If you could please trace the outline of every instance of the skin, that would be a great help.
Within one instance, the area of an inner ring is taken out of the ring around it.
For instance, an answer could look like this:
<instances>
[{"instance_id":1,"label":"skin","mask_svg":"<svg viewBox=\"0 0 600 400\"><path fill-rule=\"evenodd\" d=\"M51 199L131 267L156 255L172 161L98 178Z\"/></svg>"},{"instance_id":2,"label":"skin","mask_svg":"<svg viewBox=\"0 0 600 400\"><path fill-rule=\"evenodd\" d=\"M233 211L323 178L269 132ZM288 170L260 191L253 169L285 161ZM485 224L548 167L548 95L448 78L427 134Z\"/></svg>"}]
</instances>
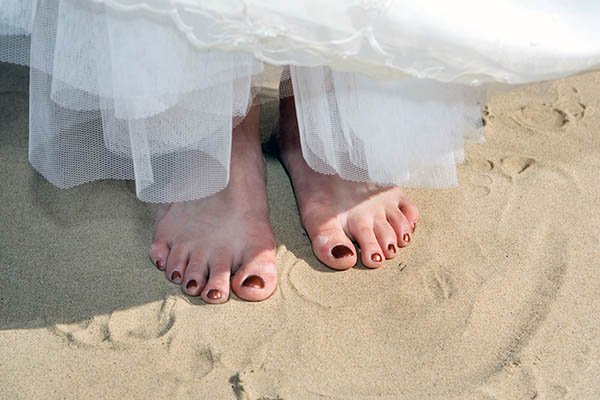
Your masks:
<instances>
[{"instance_id":1,"label":"skin","mask_svg":"<svg viewBox=\"0 0 600 400\"><path fill-rule=\"evenodd\" d=\"M183 291L190 296L201 296L206 303L218 304L226 302L232 289L240 298L250 301L263 301L275 291L277 283L277 272L275 260L275 241L270 223L266 192L266 171L261 149L259 125L259 109L255 106L233 131L230 177L230 182L226 189L209 197L194 201L161 205L157 212L150 257L171 282L180 285ZM280 149L280 157L289 174L293 184L302 222L311 240L315 255L325 264L334 269L343 270L355 266L360 253L361 263L370 268L379 268L384 260L396 257L400 249L410 243L418 217L418 209L406 197L399 187L382 188L372 184L346 181L335 175L322 175L311 169L302 156L293 96L280 101L280 126L276 136Z\"/></svg>"},{"instance_id":2,"label":"skin","mask_svg":"<svg viewBox=\"0 0 600 400\"><path fill-rule=\"evenodd\" d=\"M385 259L392 259L397 256L399 247L409 246L419 216L417 208L398 187L383 188L373 184L347 181L336 175L323 175L310 168L302 156L294 99L286 98L281 101L280 110L281 120L278 140L281 150L281 159L292 181L301 218L303 225L311 240L314 254L325 264L334 269L344 270L352 267L356 264L359 253L352 242L356 242L360 249L360 258L363 265L370 268L378 268Z\"/></svg>"},{"instance_id":3,"label":"skin","mask_svg":"<svg viewBox=\"0 0 600 400\"><path fill-rule=\"evenodd\" d=\"M209 197L194 201L161 205L157 212L153 241L150 251L150 256L158 268L164 271L167 279L180 286L184 292L191 296L200 296L208 303L218 304L228 301L231 289L241 298L250 301L260 301L269 297L275 290L277 283L277 271L275 261L275 241L270 224L265 182L266 170L261 148L259 129L259 110L256 106L248 114L244 121L234 128L230 169L230 181L227 188Z\"/></svg>"}]
</instances>

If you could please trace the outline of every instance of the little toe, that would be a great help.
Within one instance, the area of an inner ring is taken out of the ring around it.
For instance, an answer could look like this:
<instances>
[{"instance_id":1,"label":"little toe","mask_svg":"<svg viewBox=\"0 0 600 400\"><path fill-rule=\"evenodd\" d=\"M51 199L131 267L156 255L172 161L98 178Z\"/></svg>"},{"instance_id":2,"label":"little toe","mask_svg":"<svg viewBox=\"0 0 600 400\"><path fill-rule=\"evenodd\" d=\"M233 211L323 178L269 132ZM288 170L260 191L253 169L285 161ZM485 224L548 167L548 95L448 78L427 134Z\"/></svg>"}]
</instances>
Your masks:
<instances>
[{"instance_id":1,"label":"little toe","mask_svg":"<svg viewBox=\"0 0 600 400\"><path fill-rule=\"evenodd\" d=\"M408 220L400 210L389 210L386 216L389 223L395 232L396 233L397 243L399 247L405 247L409 245L411 241L412 228Z\"/></svg>"},{"instance_id":2,"label":"little toe","mask_svg":"<svg viewBox=\"0 0 600 400\"><path fill-rule=\"evenodd\" d=\"M381 248L386 259L392 259L396 257L397 253L397 241L396 234L394 230L387 221L384 219L376 223L374 227L374 232L380 247Z\"/></svg>"},{"instance_id":3,"label":"little toe","mask_svg":"<svg viewBox=\"0 0 600 400\"><path fill-rule=\"evenodd\" d=\"M361 251L361 261L363 265L369 268L379 268L384 260L384 254L377 240L374 230L374 226L370 223L363 222L356 225L350 224L350 231L356 241L360 247Z\"/></svg>"},{"instance_id":4,"label":"little toe","mask_svg":"<svg viewBox=\"0 0 600 400\"><path fill-rule=\"evenodd\" d=\"M411 229L411 233L416 230L416 225L418 221L419 217L419 213L418 209L414 203L407 199L404 200L399 203L399 209L406 218L408 222Z\"/></svg>"},{"instance_id":5,"label":"little toe","mask_svg":"<svg viewBox=\"0 0 600 400\"><path fill-rule=\"evenodd\" d=\"M151 246L149 251L150 257L154 265L160 270L164 271L170 250L167 242L160 240L154 240Z\"/></svg>"},{"instance_id":6,"label":"little toe","mask_svg":"<svg viewBox=\"0 0 600 400\"><path fill-rule=\"evenodd\" d=\"M232 263L231 258L223 257L209 261L208 280L201 292L201 296L205 302L213 304L218 304L226 302L229 298L230 282Z\"/></svg>"},{"instance_id":7,"label":"little toe","mask_svg":"<svg viewBox=\"0 0 600 400\"><path fill-rule=\"evenodd\" d=\"M165 272L167 279L176 284L181 284L183 276L184 276L186 267L188 263L189 253L187 246L183 245L175 245L171 250L167 259Z\"/></svg>"},{"instance_id":8,"label":"little toe","mask_svg":"<svg viewBox=\"0 0 600 400\"><path fill-rule=\"evenodd\" d=\"M208 263L201 257L196 257L192 255L186 269L184 277L181 284L182 290L187 294L191 296L196 296L200 295L206 283L208 276Z\"/></svg>"},{"instance_id":9,"label":"little toe","mask_svg":"<svg viewBox=\"0 0 600 400\"><path fill-rule=\"evenodd\" d=\"M243 299L250 301L261 301L266 299L273 294L277 286L277 271L275 257L275 249L257 249L248 251L247 252L241 267L234 275L231 282L231 286L236 295Z\"/></svg>"},{"instance_id":10,"label":"little toe","mask_svg":"<svg viewBox=\"0 0 600 400\"><path fill-rule=\"evenodd\" d=\"M316 231L311 237L313 252L319 260L332 269L341 270L345 270L353 267L357 261L357 253L355 248L348 236L344 232L341 226L337 225L329 228Z\"/></svg>"}]
</instances>

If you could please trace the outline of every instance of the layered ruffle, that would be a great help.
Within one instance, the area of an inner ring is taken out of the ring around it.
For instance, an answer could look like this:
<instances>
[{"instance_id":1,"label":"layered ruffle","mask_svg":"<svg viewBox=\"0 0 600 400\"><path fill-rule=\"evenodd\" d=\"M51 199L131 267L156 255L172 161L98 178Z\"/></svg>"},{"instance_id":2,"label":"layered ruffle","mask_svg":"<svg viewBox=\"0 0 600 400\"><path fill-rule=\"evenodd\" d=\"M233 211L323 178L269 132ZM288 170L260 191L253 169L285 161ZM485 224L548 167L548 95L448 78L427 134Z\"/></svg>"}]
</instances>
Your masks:
<instances>
[{"instance_id":1,"label":"layered ruffle","mask_svg":"<svg viewBox=\"0 0 600 400\"><path fill-rule=\"evenodd\" d=\"M549 52L501 52L498 45L477 56L464 50L445 55L440 52L445 42L437 40L441 32L429 24L416 33L414 22L394 31L388 18L401 18L396 7L404 2L335 2L323 4L313 14L306 11L313 0L294 0L284 6L272 1L221 1L47 0L43 1L3 0L0 16L0 60L31 66L30 121L30 161L34 167L51 182L62 189L99 179L135 179L138 198L151 202L172 202L199 199L223 189L228 183L232 130L252 105L266 100L260 93L263 87L277 88L282 65L291 65L283 77L289 90L280 91L285 97L294 93L303 153L310 166L324 174L338 174L345 179L391 185L442 187L457 184L455 163L462 161L464 141L483 141L480 111L486 91L481 87L443 81L501 80L518 82L584 70L596 66L599 54L589 42L579 47L559 65L543 63ZM482 49L470 41L472 53ZM331 24L335 7L341 12ZM410 77L409 73L436 79Z\"/></svg>"}]
</instances>

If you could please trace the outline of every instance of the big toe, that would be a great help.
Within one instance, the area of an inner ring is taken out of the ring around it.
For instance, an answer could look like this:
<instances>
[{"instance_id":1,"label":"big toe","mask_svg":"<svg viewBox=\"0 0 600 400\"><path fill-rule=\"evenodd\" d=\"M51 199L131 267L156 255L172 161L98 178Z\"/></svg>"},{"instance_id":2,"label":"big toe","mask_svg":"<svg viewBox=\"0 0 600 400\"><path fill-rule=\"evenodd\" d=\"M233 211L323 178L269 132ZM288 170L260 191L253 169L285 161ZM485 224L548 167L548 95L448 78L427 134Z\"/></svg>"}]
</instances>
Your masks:
<instances>
[{"instance_id":1,"label":"big toe","mask_svg":"<svg viewBox=\"0 0 600 400\"><path fill-rule=\"evenodd\" d=\"M234 275L231 282L231 287L238 297L250 301L261 301L266 299L273 294L277 286L277 272L274 248L253 249L247 252L241 267Z\"/></svg>"},{"instance_id":2,"label":"big toe","mask_svg":"<svg viewBox=\"0 0 600 400\"><path fill-rule=\"evenodd\" d=\"M314 253L320 261L331 268L338 270L345 270L353 267L357 261L356 249L341 227L342 226L331 226L318 230L311 235L312 247Z\"/></svg>"}]
</instances>

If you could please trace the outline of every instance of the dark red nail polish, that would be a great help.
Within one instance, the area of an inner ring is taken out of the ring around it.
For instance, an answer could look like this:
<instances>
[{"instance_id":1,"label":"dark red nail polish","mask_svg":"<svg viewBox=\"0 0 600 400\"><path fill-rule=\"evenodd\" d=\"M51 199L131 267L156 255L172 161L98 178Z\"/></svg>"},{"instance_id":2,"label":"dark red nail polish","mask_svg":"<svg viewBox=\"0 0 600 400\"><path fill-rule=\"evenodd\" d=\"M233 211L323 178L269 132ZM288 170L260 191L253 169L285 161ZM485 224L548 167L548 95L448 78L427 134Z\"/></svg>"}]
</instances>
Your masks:
<instances>
[{"instance_id":1,"label":"dark red nail polish","mask_svg":"<svg viewBox=\"0 0 600 400\"><path fill-rule=\"evenodd\" d=\"M380 254L376 253L374 253L371 257L372 261L377 262L381 262L382 260L382 258Z\"/></svg>"},{"instance_id":2,"label":"dark red nail polish","mask_svg":"<svg viewBox=\"0 0 600 400\"><path fill-rule=\"evenodd\" d=\"M207 293L207 297L212 300L217 300L221 299L222 295L222 293L217 289L212 289Z\"/></svg>"},{"instance_id":3,"label":"dark red nail polish","mask_svg":"<svg viewBox=\"0 0 600 400\"><path fill-rule=\"evenodd\" d=\"M265 284L264 280L260 277L256 275L252 275L248 277L247 277L242 284L242 286L258 289L263 289L265 285Z\"/></svg>"},{"instance_id":4,"label":"dark red nail polish","mask_svg":"<svg viewBox=\"0 0 600 400\"><path fill-rule=\"evenodd\" d=\"M389 244L388 249L390 252L395 253L396 253L396 248L393 244Z\"/></svg>"},{"instance_id":5,"label":"dark red nail polish","mask_svg":"<svg viewBox=\"0 0 600 400\"><path fill-rule=\"evenodd\" d=\"M347 257L355 255L354 254L351 249L344 245L338 245L333 248L332 247L331 253L336 259Z\"/></svg>"},{"instance_id":6,"label":"dark red nail polish","mask_svg":"<svg viewBox=\"0 0 600 400\"><path fill-rule=\"evenodd\" d=\"M196 288L198 285L196 281L195 280L191 280L187 283L186 288L189 289Z\"/></svg>"},{"instance_id":7,"label":"dark red nail polish","mask_svg":"<svg viewBox=\"0 0 600 400\"><path fill-rule=\"evenodd\" d=\"M174 271L171 276L171 280L173 281L177 280L181 278L181 274L177 271Z\"/></svg>"},{"instance_id":8,"label":"dark red nail polish","mask_svg":"<svg viewBox=\"0 0 600 400\"><path fill-rule=\"evenodd\" d=\"M157 268L162 269L164 266L164 264L163 260L157 260L155 264Z\"/></svg>"},{"instance_id":9,"label":"dark red nail polish","mask_svg":"<svg viewBox=\"0 0 600 400\"><path fill-rule=\"evenodd\" d=\"M414 233L416 229L416 223L417 222L413 223L412 228L412 232Z\"/></svg>"},{"instance_id":10,"label":"dark red nail polish","mask_svg":"<svg viewBox=\"0 0 600 400\"><path fill-rule=\"evenodd\" d=\"M406 232L403 236L403 241L407 243L410 243L411 239L410 235L407 233Z\"/></svg>"}]
</instances>

